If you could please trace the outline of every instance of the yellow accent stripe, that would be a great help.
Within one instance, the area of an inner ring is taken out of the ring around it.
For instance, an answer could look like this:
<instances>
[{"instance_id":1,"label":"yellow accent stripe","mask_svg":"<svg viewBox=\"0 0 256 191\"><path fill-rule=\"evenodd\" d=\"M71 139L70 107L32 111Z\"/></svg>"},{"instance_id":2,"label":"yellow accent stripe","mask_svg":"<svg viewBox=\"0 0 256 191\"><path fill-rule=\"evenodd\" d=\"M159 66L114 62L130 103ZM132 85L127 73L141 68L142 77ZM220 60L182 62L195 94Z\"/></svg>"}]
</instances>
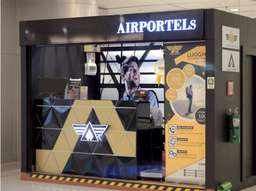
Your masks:
<instances>
[{"instance_id":1,"label":"yellow accent stripe","mask_svg":"<svg viewBox=\"0 0 256 191\"><path fill-rule=\"evenodd\" d=\"M164 190L165 187L163 186L161 186L156 189L158 190Z\"/></svg>"},{"instance_id":2,"label":"yellow accent stripe","mask_svg":"<svg viewBox=\"0 0 256 191\"><path fill-rule=\"evenodd\" d=\"M106 185L110 182L108 181L104 181L103 180L102 185Z\"/></svg>"},{"instance_id":3,"label":"yellow accent stripe","mask_svg":"<svg viewBox=\"0 0 256 191\"><path fill-rule=\"evenodd\" d=\"M150 189L154 189L158 186L155 185L153 185L148 188Z\"/></svg>"},{"instance_id":4,"label":"yellow accent stripe","mask_svg":"<svg viewBox=\"0 0 256 191\"><path fill-rule=\"evenodd\" d=\"M124 185L124 183L122 182L120 182L116 185L120 187Z\"/></svg>"},{"instance_id":5,"label":"yellow accent stripe","mask_svg":"<svg viewBox=\"0 0 256 191\"><path fill-rule=\"evenodd\" d=\"M97 180L93 183L96 184L100 184L102 182L99 180Z\"/></svg>"},{"instance_id":6,"label":"yellow accent stripe","mask_svg":"<svg viewBox=\"0 0 256 191\"><path fill-rule=\"evenodd\" d=\"M132 186L133 188L137 188L141 185L139 184L137 184L137 183Z\"/></svg>"},{"instance_id":7,"label":"yellow accent stripe","mask_svg":"<svg viewBox=\"0 0 256 191\"><path fill-rule=\"evenodd\" d=\"M45 179L49 179L51 176L48 175L43 178Z\"/></svg>"},{"instance_id":8,"label":"yellow accent stripe","mask_svg":"<svg viewBox=\"0 0 256 191\"><path fill-rule=\"evenodd\" d=\"M129 188L133 185L130 183L126 183L124 187Z\"/></svg>"},{"instance_id":9,"label":"yellow accent stripe","mask_svg":"<svg viewBox=\"0 0 256 191\"><path fill-rule=\"evenodd\" d=\"M78 182L83 183L87 180L86 179L82 179Z\"/></svg>"},{"instance_id":10,"label":"yellow accent stripe","mask_svg":"<svg viewBox=\"0 0 256 191\"><path fill-rule=\"evenodd\" d=\"M62 181L65 177L59 177L58 180Z\"/></svg>"},{"instance_id":11,"label":"yellow accent stripe","mask_svg":"<svg viewBox=\"0 0 256 191\"><path fill-rule=\"evenodd\" d=\"M114 186L116 183L117 182L112 182L108 185Z\"/></svg>"},{"instance_id":12,"label":"yellow accent stripe","mask_svg":"<svg viewBox=\"0 0 256 191\"><path fill-rule=\"evenodd\" d=\"M51 177L52 180L56 180L57 178L57 176L55 176Z\"/></svg>"},{"instance_id":13,"label":"yellow accent stripe","mask_svg":"<svg viewBox=\"0 0 256 191\"><path fill-rule=\"evenodd\" d=\"M141 188L143 189L145 189L149 186L147 185L142 185Z\"/></svg>"},{"instance_id":14,"label":"yellow accent stripe","mask_svg":"<svg viewBox=\"0 0 256 191\"><path fill-rule=\"evenodd\" d=\"M87 180L87 183L92 183L93 181L94 180L91 179Z\"/></svg>"},{"instance_id":15,"label":"yellow accent stripe","mask_svg":"<svg viewBox=\"0 0 256 191\"><path fill-rule=\"evenodd\" d=\"M206 191L206 189L191 188L177 187L170 187L162 185L156 184L154 185L153 183L152 185L148 184L139 183L118 181L112 181L97 179L88 179L76 177L67 177L54 175L54 176L49 175L35 174L31 174L32 179L33 178L49 180L54 180L63 181L63 180L67 182L71 181L72 182L86 183L98 185L103 185L116 186L126 188L148 189L152 190L167 191Z\"/></svg>"}]
</instances>

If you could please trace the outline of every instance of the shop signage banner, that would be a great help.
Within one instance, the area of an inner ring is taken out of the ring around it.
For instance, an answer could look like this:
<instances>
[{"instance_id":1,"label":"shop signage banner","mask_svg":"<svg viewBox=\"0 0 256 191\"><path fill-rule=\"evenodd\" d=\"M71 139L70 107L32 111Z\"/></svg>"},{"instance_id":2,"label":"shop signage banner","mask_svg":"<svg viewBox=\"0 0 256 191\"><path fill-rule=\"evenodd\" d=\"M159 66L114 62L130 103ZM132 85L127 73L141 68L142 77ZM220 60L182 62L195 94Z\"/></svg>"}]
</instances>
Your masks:
<instances>
[{"instance_id":1,"label":"shop signage banner","mask_svg":"<svg viewBox=\"0 0 256 191\"><path fill-rule=\"evenodd\" d=\"M206 49L203 43L189 43L184 44L166 45L165 50L166 81L165 100L165 114L166 120L165 133L165 137L166 181L181 183L199 184L204 186L205 182L205 123L206 119L205 108L205 96L206 92L205 87L205 69L206 61L205 57Z\"/></svg>"},{"instance_id":2,"label":"shop signage banner","mask_svg":"<svg viewBox=\"0 0 256 191\"><path fill-rule=\"evenodd\" d=\"M50 44L81 43L96 43L128 41L130 42L139 41L159 41L163 40L168 41L204 40L204 10L190 10L188 11L179 11L167 12L147 13L133 14L104 16L88 17L72 19L62 19L38 21L25 21L20 23L20 31L21 35L20 42L21 45ZM63 26L67 26L64 29ZM62 31L67 31L66 33Z\"/></svg>"},{"instance_id":3,"label":"shop signage banner","mask_svg":"<svg viewBox=\"0 0 256 191\"><path fill-rule=\"evenodd\" d=\"M147 22L146 21L132 22L124 22L126 23L121 22L118 29L117 34L134 33L143 33L144 31L151 32L162 32L181 31L186 31L195 30L197 27L197 21L198 20L194 19L189 20L185 18L186 19L173 19L159 20L153 21L155 20L151 20Z\"/></svg>"}]
</instances>

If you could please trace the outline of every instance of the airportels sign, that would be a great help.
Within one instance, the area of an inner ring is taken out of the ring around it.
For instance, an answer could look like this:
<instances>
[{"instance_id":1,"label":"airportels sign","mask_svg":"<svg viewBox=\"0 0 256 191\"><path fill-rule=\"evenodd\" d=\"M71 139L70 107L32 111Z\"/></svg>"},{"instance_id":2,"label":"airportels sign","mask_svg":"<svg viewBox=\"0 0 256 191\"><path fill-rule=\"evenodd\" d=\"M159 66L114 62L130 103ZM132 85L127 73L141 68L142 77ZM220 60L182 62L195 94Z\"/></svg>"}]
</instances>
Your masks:
<instances>
[{"instance_id":1,"label":"airportels sign","mask_svg":"<svg viewBox=\"0 0 256 191\"><path fill-rule=\"evenodd\" d=\"M156 20L145 21L131 22L121 22L118 27L117 34L125 34L134 33L153 32L163 32L182 31L191 31L196 30L197 26L197 20L195 19L179 18L181 19L176 19Z\"/></svg>"}]
</instances>

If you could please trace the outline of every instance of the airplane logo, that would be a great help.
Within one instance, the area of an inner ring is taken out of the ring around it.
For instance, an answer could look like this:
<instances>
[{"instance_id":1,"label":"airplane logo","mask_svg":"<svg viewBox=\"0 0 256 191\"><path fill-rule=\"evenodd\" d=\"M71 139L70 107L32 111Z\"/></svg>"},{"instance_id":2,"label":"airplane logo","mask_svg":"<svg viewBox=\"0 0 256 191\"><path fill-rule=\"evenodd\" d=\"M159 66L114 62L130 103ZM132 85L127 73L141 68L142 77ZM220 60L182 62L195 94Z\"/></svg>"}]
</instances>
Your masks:
<instances>
[{"instance_id":1,"label":"airplane logo","mask_svg":"<svg viewBox=\"0 0 256 191\"><path fill-rule=\"evenodd\" d=\"M108 127L108 125L94 124L92 124L89 120L89 123L87 124L72 124L72 126L75 131L77 135L81 136L81 137L80 141L87 142L98 142L102 140L102 137L106 131Z\"/></svg>"}]
</instances>

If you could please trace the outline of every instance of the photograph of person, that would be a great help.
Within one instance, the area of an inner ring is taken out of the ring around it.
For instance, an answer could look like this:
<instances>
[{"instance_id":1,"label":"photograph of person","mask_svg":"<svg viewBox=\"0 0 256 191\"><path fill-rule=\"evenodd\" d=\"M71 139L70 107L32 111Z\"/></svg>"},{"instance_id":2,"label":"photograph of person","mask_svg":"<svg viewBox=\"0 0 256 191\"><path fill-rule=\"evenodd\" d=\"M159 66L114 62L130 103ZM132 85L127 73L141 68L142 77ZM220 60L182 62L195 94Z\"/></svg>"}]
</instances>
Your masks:
<instances>
[{"instance_id":1,"label":"photograph of person","mask_svg":"<svg viewBox=\"0 0 256 191\"><path fill-rule=\"evenodd\" d=\"M205 91L205 80L203 79L199 76L195 75L194 77L187 79L183 86L179 89L175 91L177 91L177 95L176 99L170 102L170 106L171 106L173 111L178 115L183 118L190 119L188 120L192 120L195 118L195 114L200 108L204 108L205 102L205 95L202 95L202 93L200 93Z\"/></svg>"},{"instance_id":2,"label":"photograph of person","mask_svg":"<svg viewBox=\"0 0 256 191\"><path fill-rule=\"evenodd\" d=\"M80 99L80 85L81 79L70 79L68 83L67 82L65 90L65 94L64 98L67 99Z\"/></svg>"},{"instance_id":3,"label":"photograph of person","mask_svg":"<svg viewBox=\"0 0 256 191\"><path fill-rule=\"evenodd\" d=\"M192 108L193 98L193 92L192 85L188 85L190 86L187 86L185 90L186 90L186 96L188 100L188 104L189 102L188 107L187 115L190 115L188 114L193 113L191 109Z\"/></svg>"},{"instance_id":4,"label":"photograph of person","mask_svg":"<svg viewBox=\"0 0 256 191\"><path fill-rule=\"evenodd\" d=\"M140 79L139 62L138 58L134 56L125 59L121 64L121 74L122 82L123 80L125 86L125 90L122 97L122 100L127 100L125 101L131 100L136 101L136 92L143 89L140 86ZM150 112L156 126L161 126L163 121L163 116L161 111L159 108L158 99L156 93L152 90L144 90L148 93L146 93L145 101L148 101L150 104Z\"/></svg>"}]
</instances>

